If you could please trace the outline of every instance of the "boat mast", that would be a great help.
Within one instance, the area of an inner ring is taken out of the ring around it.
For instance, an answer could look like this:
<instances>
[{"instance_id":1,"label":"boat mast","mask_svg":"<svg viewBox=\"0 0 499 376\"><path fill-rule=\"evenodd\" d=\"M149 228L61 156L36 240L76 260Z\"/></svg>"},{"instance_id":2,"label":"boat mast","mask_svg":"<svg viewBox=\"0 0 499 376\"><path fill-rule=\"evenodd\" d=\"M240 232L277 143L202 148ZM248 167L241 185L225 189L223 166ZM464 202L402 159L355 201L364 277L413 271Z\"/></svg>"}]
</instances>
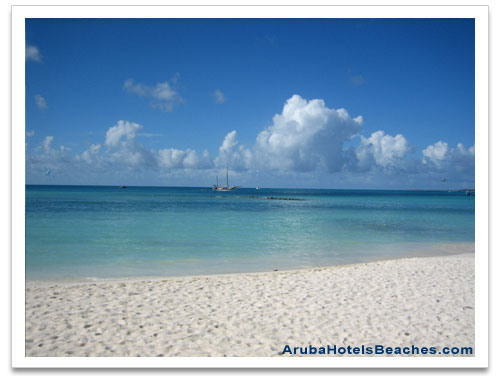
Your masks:
<instances>
[{"instance_id":1,"label":"boat mast","mask_svg":"<svg viewBox=\"0 0 499 376\"><path fill-rule=\"evenodd\" d=\"M226 173L227 181L227 187L229 187L229 183L228 172L228 162L227 165L227 169Z\"/></svg>"}]
</instances>

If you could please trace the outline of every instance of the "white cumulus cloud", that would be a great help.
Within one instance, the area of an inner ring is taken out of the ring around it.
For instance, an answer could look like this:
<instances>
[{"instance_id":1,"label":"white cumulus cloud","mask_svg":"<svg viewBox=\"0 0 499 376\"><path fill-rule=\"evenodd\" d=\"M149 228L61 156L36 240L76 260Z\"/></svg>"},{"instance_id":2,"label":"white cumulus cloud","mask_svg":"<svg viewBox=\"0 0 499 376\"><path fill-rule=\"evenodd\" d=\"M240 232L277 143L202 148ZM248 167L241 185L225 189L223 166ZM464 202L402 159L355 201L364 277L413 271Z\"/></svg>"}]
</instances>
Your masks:
<instances>
[{"instance_id":1,"label":"white cumulus cloud","mask_svg":"<svg viewBox=\"0 0 499 376\"><path fill-rule=\"evenodd\" d=\"M27 45L26 48L25 53L25 57L26 61L30 61L29 60L37 62L41 62L41 56L39 50L36 46L31 45Z\"/></svg>"},{"instance_id":2,"label":"white cumulus cloud","mask_svg":"<svg viewBox=\"0 0 499 376\"><path fill-rule=\"evenodd\" d=\"M474 145L468 148L464 147L463 143L458 143L455 148L449 147L448 143L441 141L439 141L434 144L429 146L422 151L423 157L423 164L439 169L445 169L461 171L472 169L474 169L475 151L475 147Z\"/></svg>"},{"instance_id":3,"label":"white cumulus cloud","mask_svg":"<svg viewBox=\"0 0 499 376\"><path fill-rule=\"evenodd\" d=\"M128 92L153 99L151 106L155 108L158 108L166 112L170 112L173 111L175 105L184 101L177 91L174 86L178 79L176 75L171 81L160 82L153 86L145 85L140 83L136 83L133 79L126 80L122 88Z\"/></svg>"},{"instance_id":4,"label":"white cumulus cloud","mask_svg":"<svg viewBox=\"0 0 499 376\"><path fill-rule=\"evenodd\" d=\"M51 150L51 148L54 138L53 136L46 136L42 143L44 149L46 153L49 153Z\"/></svg>"},{"instance_id":5,"label":"white cumulus cloud","mask_svg":"<svg viewBox=\"0 0 499 376\"><path fill-rule=\"evenodd\" d=\"M54 147L54 136L46 136L39 145L26 155L27 176L35 177L41 181L47 178L46 171L51 170L50 178L58 177L79 175L80 182L90 175L95 181L120 182L124 177L131 176L140 177L148 174L156 179L181 179L188 177L188 181L196 185L196 179L203 179L206 184L208 176L219 174L228 163L231 172L241 185L264 176L284 182L296 182L299 186L305 179L312 185L317 181L329 181L333 184L349 182L358 185L382 184L406 185L422 181L441 183L443 177L454 185L474 186L474 172L475 146L467 147L460 143L453 147L441 140L423 149L418 156L413 153L414 148L402 134L390 135L381 130L374 132L368 136L361 135L363 120L361 116L351 117L346 110L329 108L322 99L307 100L296 94L285 102L281 112L274 116L270 125L257 133L255 140L249 147L240 142L236 130L227 133L221 141L213 159L207 149L200 153L192 148L180 149L166 145L158 149L151 149L138 141L144 140L143 125L122 119L109 127L103 140L99 143L92 144L79 154L74 154L66 146ZM139 85L134 87L138 94L146 88ZM34 136L34 131L27 131L26 137ZM165 92L164 99L170 95Z\"/></svg>"},{"instance_id":6,"label":"white cumulus cloud","mask_svg":"<svg viewBox=\"0 0 499 376\"><path fill-rule=\"evenodd\" d=\"M89 148L82 153L81 158L83 160L88 163L90 163L94 162L96 157L98 156L100 151L102 147L101 144L92 144Z\"/></svg>"},{"instance_id":7,"label":"white cumulus cloud","mask_svg":"<svg viewBox=\"0 0 499 376\"><path fill-rule=\"evenodd\" d=\"M158 151L158 162L160 167L168 169L197 169L210 168L212 165L211 159L209 158L209 154L205 153L204 152L203 157L200 158L195 150L188 149L186 150L180 150L173 148L167 149L162 149Z\"/></svg>"},{"instance_id":8,"label":"white cumulus cloud","mask_svg":"<svg viewBox=\"0 0 499 376\"><path fill-rule=\"evenodd\" d=\"M108 148L107 162L113 164L115 163L124 165L131 168L138 168L155 167L157 162L153 151L146 148L142 145L136 142L137 133L144 127L140 124L123 120L119 120L115 126L109 128L106 134L105 144Z\"/></svg>"},{"instance_id":9,"label":"white cumulus cloud","mask_svg":"<svg viewBox=\"0 0 499 376\"><path fill-rule=\"evenodd\" d=\"M356 149L356 153L360 169L368 169L375 165L385 168L392 168L398 166L403 160L403 159L410 150L409 143L403 135L399 134L395 136L387 135L382 131L378 131L371 134L369 138L362 136L360 137L361 141L359 146Z\"/></svg>"},{"instance_id":10,"label":"white cumulus cloud","mask_svg":"<svg viewBox=\"0 0 499 376\"><path fill-rule=\"evenodd\" d=\"M35 98L35 102L38 108L43 110L47 108L47 103L44 97L39 94L36 94L34 98Z\"/></svg>"},{"instance_id":11,"label":"white cumulus cloud","mask_svg":"<svg viewBox=\"0 0 499 376\"><path fill-rule=\"evenodd\" d=\"M345 109L332 109L327 107L322 99L307 100L298 95L293 95L285 104L281 114L276 114L273 119L273 124L258 134L255 149L256 157L261 165L276 169L306 172L314 170L322 166L331 172L340 171L348 157L343 148L345 142L358 134L362 128L362 117L351 118Z\"/></svg>"},{"instance_id":12,"label":"white cumulus cloud","mask_svg":"<svg viewBox=\"0 0 499 376\"><path fill-rule=\"evenodd\" d=\"M237 133L234 129L226 135L219 149L219 154L215 161L215 165L221 167L230 164L231 168L238 170L242 170L251 169L255 167L252 160L253 152L249 149L237 141Z\"/></svg>"},{"instance_id":13,"label":"white cumulus cloud","mask_svg":"<svg viewBox=\"0 0 499 376\"><path fill-rule=\"evenodd\" d=\"M26 161L27 165L27 170L36 171L44 175L49 175L51 174L46 172L51 170L58 171L62 169L70 167L74 161L74 157L71 152L71 149L61 144L58 148L53 147L54 141L54 136L46 136L38 147L34 149L34 153L27 155Z\"/></svg>"},{"instance_id":14,"label":"white cumulus cloud","mask_svg":"<svg viewBox=\"0 0 499 376\"><path fill-rule=\"evenodd\" d=\"M126 143L134 142L136 136L138 131L140 131L143 127L142 125L132 122L121 120L114 126L109 128L106 134L106 138L105 142L106 146L113 147L117 147L123 138Z\"/></svg>"},{"instance_id":15,"label":"white cumulus cloud","mask_svg":"<svg viewBox=\"0 0 499 376\"><path fill-rule=\"evenodd\" d=\"M97 168L105 168L115 170L124 169L152 169L156 168L169 170L170 169L204 169L211 168L213 163L207 151L204 152L202 156L199 156L196 151L191 149L181 150L173 148L169 148L161 149L157 151L147 148L135 140L143 128L140 124L124 120L120 120L113 126L108 129L104 145L104 149L101 144L93 144L79 156L79 159Z\"/></svg>"},{"instance_id":16,"label":"white cumulus cloud","mask_svg":"<svg viewBox=\"0 0 499 376\"><path fill-rule=\"evenodd\" d=\"M221 90L218 89L214 91L213 96L214 99L216 103L220 104L224 103L227 100L225 96Z\"/></svg>"},{"instance_id":17,"label":"white cumulus cloud","mask_svg":"<svg viewBox=\"0 0 499 376\"><path fill-rule=\"evenodd\" d=\"M449 149L448 144L441 141L439 141L434 144L429 146L422 151L423 157L424 155L423 162L426 163L430 162L436 165L440 165L440 163L444 160Z\"/></svg>"}]
</instances>

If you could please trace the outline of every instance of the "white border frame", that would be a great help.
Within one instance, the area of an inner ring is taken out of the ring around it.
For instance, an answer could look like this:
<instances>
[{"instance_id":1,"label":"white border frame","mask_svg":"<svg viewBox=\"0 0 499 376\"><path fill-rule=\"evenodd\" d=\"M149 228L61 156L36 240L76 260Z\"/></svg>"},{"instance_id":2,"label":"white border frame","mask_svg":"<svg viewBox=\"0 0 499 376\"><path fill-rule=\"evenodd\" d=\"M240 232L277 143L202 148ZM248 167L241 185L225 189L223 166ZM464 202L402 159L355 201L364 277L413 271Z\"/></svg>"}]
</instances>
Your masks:
<instances>
[{"instance_id":1,"label":"white border frame","mask_svg":"<svg viewBox=\"0 0 499 376\"><path fill-rule=\"evenodd\" d=\"M301 6L292 5L252 6L166 5L162 6L12 6L12 366L16 368L62 367L135 368L180 367L196 368L213 367L221 368L248 367L304 367L308 368L341 367L369 368L376 367L419 367L472 368L488 366L488 136L488 5L474 6ZM25 18L212 18L475 18L475 181L476 185L475 236L475 272L476 279L475 302L475 357L451 357L296 357L200 358L194 357L138 358L121 357L117 358L44 357L25 357Z\"/></svg>"}]
</instances>

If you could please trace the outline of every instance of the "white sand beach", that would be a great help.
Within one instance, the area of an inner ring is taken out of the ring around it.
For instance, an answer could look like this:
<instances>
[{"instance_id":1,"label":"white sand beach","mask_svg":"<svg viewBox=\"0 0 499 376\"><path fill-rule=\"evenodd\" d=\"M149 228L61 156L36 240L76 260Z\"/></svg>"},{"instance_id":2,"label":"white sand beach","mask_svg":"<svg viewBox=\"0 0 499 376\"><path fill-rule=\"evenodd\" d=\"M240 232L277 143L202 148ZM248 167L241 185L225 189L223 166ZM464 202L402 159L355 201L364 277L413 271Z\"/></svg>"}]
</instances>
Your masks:
<instances>
[{"instance_id":1,"label":"white sand beach","mask_svg":"<svg viewBox=\"0 0 499 376\"><path fill-rule=\"evenodd\" d=\"M26 356L290 356L281 354L285 346L349 346L373 345L396 346L474 346L474 253L458 255L399 259L344 266L326 267L303 270L209 276L138 279L126 279L119 281L77 282L68 283L31 281L26 283Z\"/></svg>"}]
</instances>

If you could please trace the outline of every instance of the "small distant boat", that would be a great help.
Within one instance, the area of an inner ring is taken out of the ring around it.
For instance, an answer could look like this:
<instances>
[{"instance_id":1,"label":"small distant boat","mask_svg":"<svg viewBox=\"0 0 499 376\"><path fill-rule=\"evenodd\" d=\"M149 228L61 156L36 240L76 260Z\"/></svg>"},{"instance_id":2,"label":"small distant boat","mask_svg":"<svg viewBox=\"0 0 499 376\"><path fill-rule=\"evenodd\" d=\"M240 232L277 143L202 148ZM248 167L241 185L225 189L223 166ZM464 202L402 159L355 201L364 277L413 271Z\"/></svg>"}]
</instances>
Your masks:
<instances>
[{"instance_id":1,"label":"small distant boat","mask_svg":"<svg viewBox=\"0 0 499 376\"><path fill-rule=\"evenodd\" d=\"M239 187L235 186L229 186L228 168L228 164L227 166L226 179L226 185L219 185L218 182L218 176L216 177L217 181L217 184L213 186L213 190L216 191L231 191L236 189L237 188Z\"/></svg>"},{"instance_id":2,"label":"small distant boat","mask_svg":"<svg viewBox=\"0 0 499 376\"><path fill-rule=\"evenodd\" d=\"M259 190L261 188L258 186L254 189Z\"/></svg>"},{"instance_id":3,"label":"small distant boat","mask_svg":"<svg viewBox=\"0 0 499 376\"><path fill-rule=\"evenodd\" d=\"M128 187L123 185L119 187L122 189L126 188Z\"/></svg>"}]
</instances>

